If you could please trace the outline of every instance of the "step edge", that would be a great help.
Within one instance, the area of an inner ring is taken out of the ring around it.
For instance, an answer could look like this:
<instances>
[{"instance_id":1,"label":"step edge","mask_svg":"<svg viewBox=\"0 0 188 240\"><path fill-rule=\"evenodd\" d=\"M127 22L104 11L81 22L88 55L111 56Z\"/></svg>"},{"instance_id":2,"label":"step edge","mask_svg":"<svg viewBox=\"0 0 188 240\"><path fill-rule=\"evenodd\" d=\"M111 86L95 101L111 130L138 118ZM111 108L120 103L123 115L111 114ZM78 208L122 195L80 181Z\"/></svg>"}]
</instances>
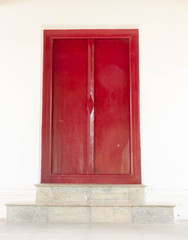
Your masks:
<instances>
[{"instance_id":1,"label":"step edge","mask_svg":"<svg viewBox=\"0 0 188 240\"><path fill-rule=\"evenodd\" d=\"M173 207L177 206L175 204L165 203L118 203L113 204L105 203L107 204L100 203L102 204L92 203L80 203L82 204L74 203L69 204L65 203L45 203L27 202L14 202L10 203L7 203L4 205L9 206L31 206L40 207L44 206L53 207Z\"/></svg>"},{"instance_id":2,"label":"step edge","mask_svg":"<svg viewBox=\"0 0 188 240\"><path fill-rule=\"evenodd\" d=\"M71 184L67 183L63 184L45 183L40 183L42 184L36 184L33 186L40 187L63 187L67 186L68 187L119 187L134 188L139 187L143 188L147 186L146 185L140 184L78 184L74 183L76 184Z\"/></svg>"}]
</instances>

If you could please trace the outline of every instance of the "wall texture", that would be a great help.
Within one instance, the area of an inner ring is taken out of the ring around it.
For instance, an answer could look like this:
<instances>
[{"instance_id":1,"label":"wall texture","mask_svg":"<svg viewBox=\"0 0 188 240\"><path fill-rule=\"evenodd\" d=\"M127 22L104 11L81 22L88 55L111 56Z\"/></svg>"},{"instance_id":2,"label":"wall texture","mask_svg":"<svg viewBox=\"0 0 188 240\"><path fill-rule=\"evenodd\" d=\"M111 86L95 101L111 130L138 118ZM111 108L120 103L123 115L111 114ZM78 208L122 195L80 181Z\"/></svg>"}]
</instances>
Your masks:
<instances>
[{"instance_id":1,"label":"wall texture","mask_svg":"<svg viewBox=\"0 0 188 240\"><path fill-rule=\"evenodd\" d=\"M184 0L97 0L93 1L87 0L0 0L0 96L0 107L1 111L0 124L0 194L1 198L0 217L4 217L4 209L3 205L6 201L30 199L34 197L33 185L40 182L40 159L42 80L42 29L85 28L139 28L140 34L140 82L141 112L142 174L143 184L148 185L147 200L165 200L177 203L176 218L188 218L188 153L187 149L188 143L188 33L188 1Z\"/></svg>"}]
</instances>

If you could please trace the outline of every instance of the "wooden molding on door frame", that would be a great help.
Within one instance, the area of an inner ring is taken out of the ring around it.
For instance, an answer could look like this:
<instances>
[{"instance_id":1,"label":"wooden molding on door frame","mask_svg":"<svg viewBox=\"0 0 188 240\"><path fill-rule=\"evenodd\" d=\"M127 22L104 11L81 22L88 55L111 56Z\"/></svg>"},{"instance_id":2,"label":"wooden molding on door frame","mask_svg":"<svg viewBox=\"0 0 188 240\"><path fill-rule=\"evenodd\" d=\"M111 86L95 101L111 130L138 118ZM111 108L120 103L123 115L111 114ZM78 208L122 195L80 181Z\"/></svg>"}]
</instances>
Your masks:
<instances>
[{"instance_id":1,"label":"wooden molding on door frame","mask_svg":"<svg viewBox=\"0 0 188 240\"><path fill-rule=\"evenodd\" d=\"M85 183L108 184L141 184L141 164L140 141L140 117L139 108L140 110L139 101L139 44L138 40L139 36L138 29L87 29L80 30L44 30L43 74L43 99L42 122L42 155L41 178L41 183ZM131 174L102 174L104 175L97 174L79 175L51 174L51 148L52 130L51 132L52 124L52 64L53 42L54 39L78 39L80 38L85 38L87 39L92 38L101 39L108 38L129 39L129 48L130 80L130 138Z\"/></svg>"}]
</instances>

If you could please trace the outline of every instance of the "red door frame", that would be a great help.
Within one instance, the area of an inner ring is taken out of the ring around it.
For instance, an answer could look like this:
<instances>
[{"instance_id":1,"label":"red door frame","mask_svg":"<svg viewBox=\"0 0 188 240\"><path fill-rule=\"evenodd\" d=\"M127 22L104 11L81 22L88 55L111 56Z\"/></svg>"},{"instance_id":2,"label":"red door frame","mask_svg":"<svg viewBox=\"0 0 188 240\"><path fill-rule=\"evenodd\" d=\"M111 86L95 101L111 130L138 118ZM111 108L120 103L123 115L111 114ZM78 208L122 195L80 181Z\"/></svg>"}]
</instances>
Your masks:
<instances>
[{"instance_id":1,"label":"red door frame","mask_svg":"<svg viewBox=\"0 0 188 240\"><path fill-rule=\"evenodd\" d=\"M42 155L41 178L41 183L86 183L109 184L141 184L141 165L140 142L140 125L139 102L139 52L138 29L102 29L98 30L94 29L91 30L87 29L82 30L44 30L44 41L43 64L43 101L42 124ZM54 39L78 39L83 38L90 39L95 38L110 38L129 39L129 48L130 80L130 136L131 174L101 174L71 175L51 174L51 163L52 129L52 64L53 42Z\"/></svg>"}]
</instances>

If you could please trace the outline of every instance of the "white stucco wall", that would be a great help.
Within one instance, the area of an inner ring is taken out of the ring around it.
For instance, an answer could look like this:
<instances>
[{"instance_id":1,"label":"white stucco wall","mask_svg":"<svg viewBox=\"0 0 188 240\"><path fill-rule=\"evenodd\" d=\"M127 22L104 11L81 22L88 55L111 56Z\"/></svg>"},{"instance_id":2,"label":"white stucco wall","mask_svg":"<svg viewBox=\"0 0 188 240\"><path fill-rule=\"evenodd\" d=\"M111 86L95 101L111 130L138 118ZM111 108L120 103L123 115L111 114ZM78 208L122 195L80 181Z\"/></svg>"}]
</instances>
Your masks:
<instances>
[{"instance_id":1,"label":"white stucco wall","mask_svg":"<svg viewBox=\"0 0 188 240\"><path fill-rule=\"evenodd\" d=\"M188 218L188 93L188 0L97 0L93 1L85 0L0 0L0 139L0 218L4 217L5 211L3 205L5 201L21 199L30 199L34 196L33 185L40 182L40 162L42 79L42 29L85 28L138 28L140 32L140 80L141 110L142 174L143 184L148 185L147 200L165 200L177 203L176 218Z\"/></svg>"}]
</instances>

